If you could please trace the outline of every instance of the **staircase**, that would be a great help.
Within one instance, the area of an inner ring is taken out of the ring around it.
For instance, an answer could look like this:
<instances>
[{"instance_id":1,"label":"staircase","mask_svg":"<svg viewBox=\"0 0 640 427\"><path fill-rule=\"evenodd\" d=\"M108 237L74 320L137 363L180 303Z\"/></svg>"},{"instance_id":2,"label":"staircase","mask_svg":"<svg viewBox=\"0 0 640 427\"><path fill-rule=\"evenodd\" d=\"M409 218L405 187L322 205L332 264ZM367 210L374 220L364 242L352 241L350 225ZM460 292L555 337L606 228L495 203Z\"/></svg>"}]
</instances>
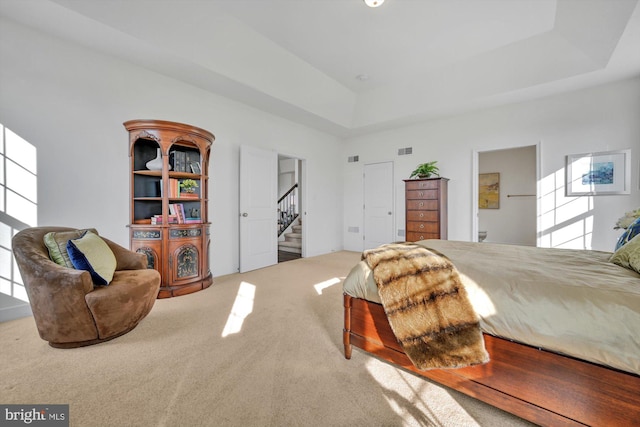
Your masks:
<instances>
[{"instance_id":1,"label":"staircase","mask_svg":"<svg viewBox=\"0 0 640 427\"><path fill-rule=\"evenodd\" d=\"M284 233L284 240L278 240L278 251L301 255L302 251L302 226L301 221L299 216L290 227L288 231Z\"/></svg>"},{"instance_id":2,"label":"staircase","mask_svg":"<svg viewBox=\"0 0 640 427\"><path fill-rule=\"evenodd\" d=\"M279 258L285 261L301 257L302 249L302 226L298 208L298 184L296 183L277 201L278 209L278 248Z\"/></svg>"}]
</instances>

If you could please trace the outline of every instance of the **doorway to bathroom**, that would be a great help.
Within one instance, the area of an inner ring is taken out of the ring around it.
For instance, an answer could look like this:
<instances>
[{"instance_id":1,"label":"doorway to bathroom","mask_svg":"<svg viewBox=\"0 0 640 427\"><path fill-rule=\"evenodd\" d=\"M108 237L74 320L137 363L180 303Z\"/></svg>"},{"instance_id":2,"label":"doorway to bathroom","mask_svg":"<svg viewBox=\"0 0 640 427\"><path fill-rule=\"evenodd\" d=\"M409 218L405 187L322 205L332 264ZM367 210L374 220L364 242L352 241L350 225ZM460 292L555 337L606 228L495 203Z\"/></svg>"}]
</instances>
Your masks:
<instances>
[{"instance_id":1,"label":"doorway to bathroom","mask_svg":"<svg viewBox=\"0 0 640 427\"><path fill-rule=\"evenodd\" d=\"M496 150L477 152L477 170L475 198L474 204L477 214L476 235L478 241L533 246L537 246L537 188L538 166L538 145L527 146Z\"/></svg>"}]
</instances>

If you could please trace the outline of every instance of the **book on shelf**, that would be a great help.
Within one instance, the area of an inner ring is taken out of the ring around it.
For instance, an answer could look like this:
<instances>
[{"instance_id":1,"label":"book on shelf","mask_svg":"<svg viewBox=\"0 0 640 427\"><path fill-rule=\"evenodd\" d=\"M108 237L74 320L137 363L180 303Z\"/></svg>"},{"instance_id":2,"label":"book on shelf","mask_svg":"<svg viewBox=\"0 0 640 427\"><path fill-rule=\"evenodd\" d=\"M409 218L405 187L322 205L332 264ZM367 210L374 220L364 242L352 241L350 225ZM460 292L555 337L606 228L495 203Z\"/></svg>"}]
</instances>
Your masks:
<instances>
[{"instance_id":1,"label":"book on shelf","mask_svg":"<svg viewBox=\"0 0 640 427\"><path fill-rule=\"evenodd\" d=\"M200 153L197 151L190 151L186 152L186 166L188 166L194 163L200 163ZM188 168L187 168L186 172L190 172L195 173L192 169Z\"/></svg>"},{"instance_id":2,"label":"book on shelf","mask_svg":"<svg viewBox=\"0 0 640 427\"><path fill-rule=\"evenodd\" d=\"M163 215L153 215L151 218L151 224L153 225L157 225L164 224L164 220ZM168 215L167 224L177 224L178 222L178 217L175 215Z\"/></svg>"},{"instance_id":3,"label":"book on shelf","mask_svg":"<svg viewBox=\"0 0 640 427\"><path fill-rule=\"evenodd\" d=\"M169 178L169 184L168 188L169 194L169 198L177 198L181 197L180 186L180 180L176 178ZM159 182L159 191L160 197L164 197L164 187L161 179Z\"/></svg>"},{"instance_id":4,"label":"book on shelf","mask_svg":"<svg viewBox=\"0 0 640 427\"><path fill-rule=\"evenodd\" d=\"M186 153L183 151L175 150L170 153L170 162L173 171L178 172L187 172L186 164L187 166L186 157Z\"/></svg>"},{"instance_id":5,"label":"book on shelf","mask_svg":"<svg viewBox=\"0 0 640 427\"><path fill-rule=\"evenodd\" d=\"M188 224L197 224L202 223L202 219L200 218L194 218L188 217L186 218L185 219L185 223Z\"/></svg>"},{"instance_id":6,"label":"book on shelf","mask_svg":"<svg viewBox=\"0 0 640 427\"><path fill-rule=\"evenodd\" d=\"M172 198L178 198L180 193L180 182L178 179L174 178L170 178L169 181L169 197Z\"/></svg>"},{"instance_id":7,"label":"book on shelf","mask_svg":"<svg viewBox=\"0 0 640 427\"><path fill-rule=\"evenodd\" d=\"M169 198L200 198L198 190L191 193L186 192L182 190L180 185L182 181L181 179L173 178L169 178ZM160 197L164 197L164 190L163 181L159 180L158 184L157 184L159 188L157 193Z\"/></svg>"},{"instance_id":8,"label":"book on shelf","mask_svg":"<svg viewBox=\"0 0 640 427\"><path fill-rule=\"evenodd\" d=\"M176 212L178 220L178 223L182 224L185 223L185 219L186 217L184 207L185 206L181 203L176 203L172 204L174 205Z\"/></svg>"}]
</instances>

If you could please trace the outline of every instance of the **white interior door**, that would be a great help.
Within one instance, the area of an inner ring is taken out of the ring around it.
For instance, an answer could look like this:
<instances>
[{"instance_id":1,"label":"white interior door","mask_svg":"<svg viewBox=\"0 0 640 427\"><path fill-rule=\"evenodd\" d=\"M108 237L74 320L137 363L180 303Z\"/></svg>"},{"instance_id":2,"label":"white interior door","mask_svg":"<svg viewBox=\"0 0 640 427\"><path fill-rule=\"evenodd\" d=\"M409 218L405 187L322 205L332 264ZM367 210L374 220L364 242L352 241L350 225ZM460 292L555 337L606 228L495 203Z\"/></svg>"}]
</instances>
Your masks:
<instances>
[{"instance_id":1,"label":"white interior door","mask_svg":"<svg viewBox=\"0 0 640 427\"><path fill-rule=\"evenodd\" d=\"M247 146L241 146L240 155L240 273L276 264L277 260L277 189L278 169L276 152Z\"/></svg>"},{"instance_id":2,"label":"white interior door","mask_svg":"<svg viewBox=\"0 0 640 427\"><path fill-rule=\"evenodd\" d=\"M393 241L393 168L393 162L385 162L381 163L369 164L364 166L364 249L370 249Z\"/></svg>"}]
</instances>

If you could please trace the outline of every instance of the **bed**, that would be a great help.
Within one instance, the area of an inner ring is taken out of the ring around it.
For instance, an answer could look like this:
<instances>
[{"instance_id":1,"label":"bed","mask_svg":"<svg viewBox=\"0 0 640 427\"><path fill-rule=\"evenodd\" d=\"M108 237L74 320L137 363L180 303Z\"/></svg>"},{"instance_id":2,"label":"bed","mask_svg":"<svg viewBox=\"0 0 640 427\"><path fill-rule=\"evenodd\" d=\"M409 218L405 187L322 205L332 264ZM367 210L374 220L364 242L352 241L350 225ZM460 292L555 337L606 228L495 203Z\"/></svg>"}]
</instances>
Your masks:
<instances>
[{"instance_id":1,"label":"bed","mask_svg":"<svg viewBox=\"0 0 640 427\"><path fill-rule=\"evenodd\" d=\"M363 260L354 267L344 281L344 326L343 335L345 358L351 359L353 346L420 375L540 425L572 425L623 426L636 424L640 418L640 274L609 262L610 252L586 251L437 240L415 242L446 256L456 267L479 319L485 346L490 358L489 363L464 368L420 370L416 368L398 343L380 301L371 270Z\"/></svg>"}]
</instances>

